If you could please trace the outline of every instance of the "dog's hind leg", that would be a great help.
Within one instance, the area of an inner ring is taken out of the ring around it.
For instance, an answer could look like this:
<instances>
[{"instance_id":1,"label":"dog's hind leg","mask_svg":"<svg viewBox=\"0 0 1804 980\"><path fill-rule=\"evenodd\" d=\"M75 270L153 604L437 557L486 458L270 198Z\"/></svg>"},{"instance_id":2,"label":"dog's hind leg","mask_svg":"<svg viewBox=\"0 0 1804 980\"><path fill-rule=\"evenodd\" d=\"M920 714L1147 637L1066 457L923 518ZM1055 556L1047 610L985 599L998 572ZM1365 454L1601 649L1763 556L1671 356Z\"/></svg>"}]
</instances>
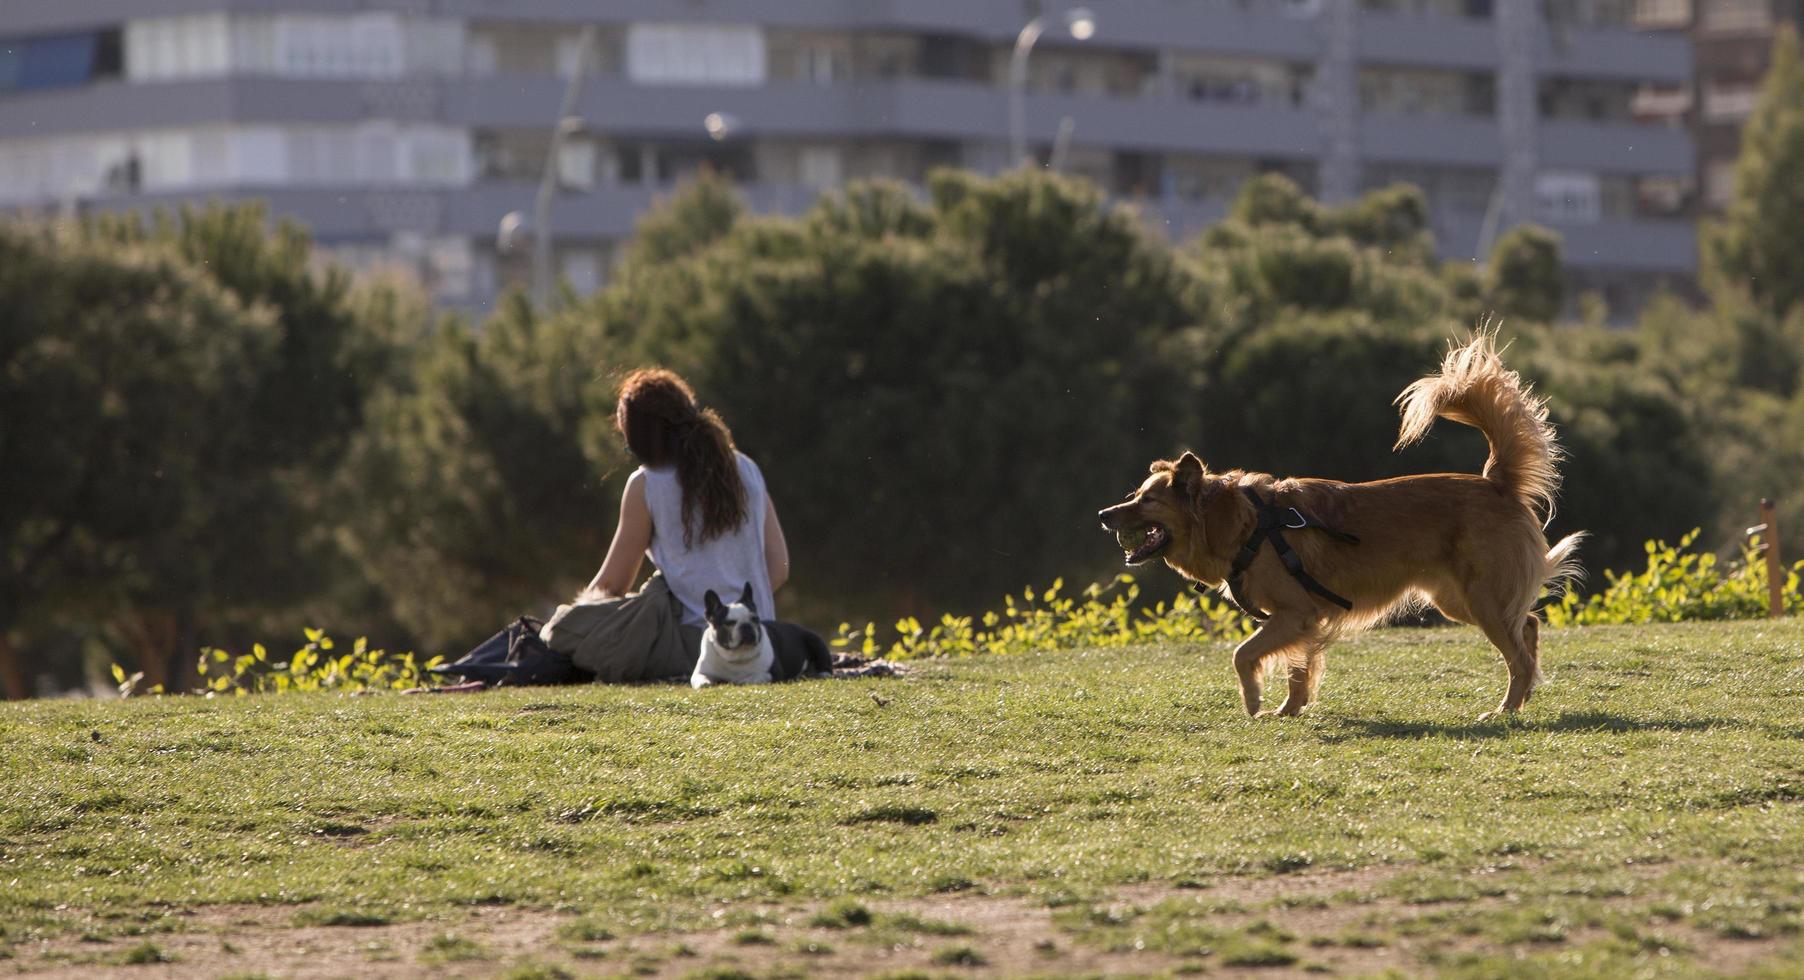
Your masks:
<instances>
[{"instance_id":1,"label":"dog's hind leg","mask_svg":"<svg viewBox=\"0 0 1804 980\"><path fill-rule=\"evenodd\" d=\"M1530 683L1523 699L1525 704L1532 696L1534 689L1542 683L1543 679L1539 664L1538 644L1540 621L1537 615L1531 611L1525 618L1521 633L1523 645L1527 655L1530 671Z\"/></svg>"},{"instance_id":2,"label":"dog's hind leg","mask_svg":"<svg viewBox=\"0 0 1804 980\"><path fill-rule=\"evenodd\" d=\"M1526 630L1523 619L1484 616L1478 625L1503 656L1509 673L1509 683L1505 696L1497 708L1480 716L1480 720L1487 720L1519 710L1527 701L1536 677L1535 656L1525 639ZM1538 639L1538 623L1535 631Z\"/></svg>"},{"instance_id":3,"label":"dog's hind leg","mask_svg":"<svg viewBox=\"0 0 1804 980\"><path fill-rule=\"evenodd\" d=\"M1325 648L1328 641L1325 636L1310 640L1301 660L1293 659L1289 666L1289 683L1288 696L1275 713L1282 716L1296 716L1315 701L1325 665Z\"/></svg>"},{"instance_id":4,"label":"dog's hind leg","mask_svg":"<svg viewBox=\"0 0 1804 980\"><path fill-rule=\"evenodd\" d=\"M1280 612L1273 615L1250 637L1236 648L1234 661L1246 710L1250 716L1259 716L1264 684L1264 669L1267 661L1314 637L1317 625L1309 618L1294 613Z\"/></svg>"}]
</instances>

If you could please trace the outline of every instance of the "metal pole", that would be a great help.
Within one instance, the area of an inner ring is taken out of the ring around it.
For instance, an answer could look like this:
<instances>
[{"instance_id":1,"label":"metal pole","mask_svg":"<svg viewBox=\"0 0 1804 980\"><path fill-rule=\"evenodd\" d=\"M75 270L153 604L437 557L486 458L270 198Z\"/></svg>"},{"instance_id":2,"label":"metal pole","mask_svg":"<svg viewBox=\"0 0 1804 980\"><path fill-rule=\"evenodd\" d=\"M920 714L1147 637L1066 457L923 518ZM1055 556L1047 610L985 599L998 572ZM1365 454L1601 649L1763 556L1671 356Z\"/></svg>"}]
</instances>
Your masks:
<instances>
[{"instance_id":1,"label":"metal pole","mask_svg":"<svg viewBox=\"0 0 1804 980\"><path fill-rule=\"evenodd\" d=\"M1064 116L1061 120L1053 145L1049 160L1049 169L1056 174L1062 172L1067 161L1076 120L1069 116Z\"/></svg>"},{"instance_id":2,"label":"metal pole","mask_svg":"<svg viewBox=\"0 0 1804 980\"><path fill-rule=\"evenodd\" d=\"M1014 47L1009 66L1010 167L1024 165L1026 158L1025 108L1024 95L1027 78L1027 60L1032 48L1045 29L1047 20L1044 15L1031 20L1021 29Z\"/></svg>"},{"instance_id":3,"label":"metal pole","mask_svg":"<svg viewBox=\"0 0 1804 980\"><path fill-rule=\"evenodd\" d=\"M1493 191L1488 201L1479 232L1477 247L1476 261L1481 264L1487 263L1490 251L1494 244L1501 218L1503 195L1503 171L1499 169Z\"/></svg>"},{"instance_id":4,"label":"metal pole","mask_svg":"<svg viewBox=\"0 0 1804 980\"><path fill-rule=\"evenodd\" d=\"M549 308L551 289L551 205L556 191L559 154L569 127L567 121L573 118L589 53L595 42L596 27L588 24L580 32L575 60L552 132L549 149L540 185L535 200L533 221L535 238L532 265L534 303L541 311Z\"/></svg>"}]
</instances>

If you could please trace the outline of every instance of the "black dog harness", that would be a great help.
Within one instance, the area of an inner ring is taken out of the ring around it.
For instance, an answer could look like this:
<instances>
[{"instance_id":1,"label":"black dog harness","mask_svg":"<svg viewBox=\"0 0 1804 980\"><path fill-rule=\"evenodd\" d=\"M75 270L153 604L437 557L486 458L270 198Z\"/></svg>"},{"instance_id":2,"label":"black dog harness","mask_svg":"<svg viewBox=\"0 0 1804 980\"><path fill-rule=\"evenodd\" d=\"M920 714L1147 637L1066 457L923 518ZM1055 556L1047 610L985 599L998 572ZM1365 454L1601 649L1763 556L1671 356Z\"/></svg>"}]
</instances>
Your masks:
<instances>
[{"instance_id":1,"label":"black dog harness","mask_svg":"<svg viewBox=\"0 0 1804 980\"><path fill-rule=\"evenodd\" d=\"M1282 530L1317 529L1343 543L1359 544L1359 537L1327 526L1305 515L1297 507L1282 507L1264 500L1252 488L1242 487L1256 509L1257 525L1233 560L1227 580L1228 592L1231 601L1250 617L1259 620L1268 618L1269 614L1257 609L1245 595L1242 584L1243 575L1255 559L1264 540L1269 540L1285 568L1307 590L1349 611L1353 608L1350 601L1328 589L1304 570L1300 558L1283 537Z\"/></svg>"}]
</instances>

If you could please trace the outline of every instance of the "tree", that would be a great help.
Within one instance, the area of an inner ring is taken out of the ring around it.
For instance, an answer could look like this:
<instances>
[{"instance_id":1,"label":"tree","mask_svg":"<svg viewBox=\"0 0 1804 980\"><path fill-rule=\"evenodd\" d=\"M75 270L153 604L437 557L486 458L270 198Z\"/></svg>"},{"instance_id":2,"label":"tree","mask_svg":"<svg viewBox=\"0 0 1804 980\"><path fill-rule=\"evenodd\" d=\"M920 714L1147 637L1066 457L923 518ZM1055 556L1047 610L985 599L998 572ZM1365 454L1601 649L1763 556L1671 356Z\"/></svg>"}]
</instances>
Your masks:
<instances>
[{"instance_id":1,"label":"tree","mask_svg":"<svg viewBox=\"0 0 1804 980\"><path fill-rule=\"evenodd\" d=\"M1564 301L1565 277L1561 259L1560 236L1555 232L1534 224L1522 224L1512 228L1499 237L1488 259L1488 299L1491 310L1507 320L1526 320L1532 323L1552 323L1558 317Z\"/></svg>"},{"instance_id":2,"label":"tree","mask_svg":"<svg viewBox=\"0 0 1804 980\"><path fill-rule=\"evenodd\" d=\"M1090 535L1094 510L1136 481L1148 459L1180 445L1186 392L1164 354L1167 341L1189 322L1187 275L1129 211L1105 207L1093 186L1024 173L993 180L948 171L934 174L926 204L890 184L855 184L800 218L746 221L706 248L656 268L595 306L599 318L635 328L632 357L677 368L729 419L742 446L761 463L787 526L803 606L837 613L967 608L1053 569L1106 568L1113 556Z\"/></svg>"},{"instance_id":3,"label":"tree","mask_svg":"<svg viewBox=\"0 0 1804 980\"><path fill-rule=\"evenodd\" d=\"M367 569L400 625L435 652L455 653L523 612L570 593L599 564L613 526L624 457L607 431L611 394L601 362L602 334L582 315L541 316L517 293L475 334L459 322L446 322L424 343L405 380L378 395L335 486L345 545L355 565Z\"/></svg>"},{"instance_id":4,"label":"tree","mask_svg":"<svg viewBox=\"0 0 1804 980\"><path fill-rule=\"evenodd\" d=\"M323 488L361 422L368 393L378 389L425 309L385 283L354 290L344 272L313 268L310 241L293 226L269 227L260 208L187 210L149 220L103 217L55 228L12 225L4 290L12 364L0 395L19 406L0 453L19 453L21 475L71 452L72 480L23 478L10 489L33 499L9 502L14 575L23 579L57 559L80 564L77 587L58 593L42 582L22 581L34 618L46 628L106 630L153 683L178 688L205 629L214 636L239 624L295 623L295 607L337 590L355 593L356 568L346 567L331 535Z\"/></svg>"},{"instance_id":5,"label":"tree","mask_svg":"<svg viewBox=\"0 0 1804 980\"><path fill-rule=\"evenodd\" d=\"M1798 248L1798 229L1804 226L1804 68L1797 31L1790 24L1780 27L1773 44L1771 63L1754 109L1742 128L1742 146L1735 172L1734 189L1722 220L1708 227L1703 237L1706 279L1715 292L1745 292L1757 308L1774 322L1782 322L1804 296L1804 249Z\"/></svg>"},{"instance_id":6,"label":"tree","mask_svg":"<svg viewBox=\"0 0 1804 980\"><path fill-rule=\"evenodd\" d=\"M136 652L150 682L173 677L199 647L202 627L218 631L238 621L297 628L289 608L357 577L330 534L324 484L338 468L352 436L361 427L368 395L382 388L404 345L424 328L424 307L408 304L394 285L376 280L355 291L346 272L333 266L315 268L309 236L286 221L271 228L261 207L186 209L145 224L133 220L93 223L88 232L98 239L171 250L248 308L267 311L273 319L276 341L266 355L245 367L248 393L228 416L213 421L200 445L207 485L184 497L180 511L140 543L115 627Z\"/></svg>"},{"instance_id":7,"label":"tree","mask_svg":"<svg viewBox=\"0 0 1804 980\"><path fill-rule=\"evenodd\" d=\"M250 449L234 430L244 404L254 399L261 366L276 351L281 339L270 310L248 308L168 249L142 241L116 242L61 229L6 224L0 231L0 377L0 552L0 646L10 647L21 627L105 618L184 556L166 550L170 528L183 527L193 504L217 490L219 454ZM11 696L24 696L35 665L14 663L0 674Z\"/></svg>"}]
</instances>

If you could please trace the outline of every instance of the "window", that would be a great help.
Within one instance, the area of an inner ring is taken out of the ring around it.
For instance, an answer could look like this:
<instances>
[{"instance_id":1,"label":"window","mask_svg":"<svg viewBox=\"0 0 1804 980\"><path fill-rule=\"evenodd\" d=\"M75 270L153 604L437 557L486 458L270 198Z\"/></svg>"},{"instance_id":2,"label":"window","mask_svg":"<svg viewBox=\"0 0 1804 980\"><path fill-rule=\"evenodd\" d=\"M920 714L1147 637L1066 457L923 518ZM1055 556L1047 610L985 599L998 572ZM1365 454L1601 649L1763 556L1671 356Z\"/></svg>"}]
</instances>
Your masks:
<instances>
[{"instance_id":1,"label":"window","mask_svg":"<svg viewBox=\"0 0 1804 980\"><path fill-rule=\"evenodd\" d=\"M1639 120L1655 119L1676 121L1690 109L1692 101L1689 86L1658 86L1644 83L1636 92L1631 105L1632 115Z\"/></svg>"},{"instance_id":2,"label":"window","mask_svg":"<svg viewBox=\"0 0 1804 980\"><path fill-rule=\"evenodd\" d=\"M100 79L121 75L121 44L119 31L106 30L43 37L0 40L0 93L79 87Z\"/></svg>"},{"instance_id":3,"label":"window","mask_svg":"<svg viewBox=\"0 0 1804 980\"><path fill-rule=\"evenodd\" d=\"M436 237L427 244L425 258L425 278L427 287L435 299L450 301L464 300L471 295L473 282L473 254L470 240L459 237Z\"/></svg>"},{"instance_id":4,"label":"window","mask_svg":"<svg viewBox=\"0 0 1804 980\"><path fill-rule=\"evenodd\" d=\"M853 48L853 76L860 79L893 79L918 74L921 40L918 36L860 32L852 36Z\"/></svg>"},{"instance_id":5,"label":"window","mask_svg":"<svg viewBox=\"0 0 1804 980\"><path fill-rule=\"evenodd\" d=\"M285 75L307 77L390 78L402 74L402 33L399 15L387 13L366 13L349 16L317 16L283 15L275 20L275 44L278 69Z\"/></svg>"},{"instance_id":6,"label":"window","mask_svg":"<svg viewBox=\"0 0 1804 980\"><path fill-rule=\"evenodd\" d=\"M849 57L845 52L832 47L820 46L807 46L798 51L798 78L820 85L830 85L850 74Z\"/></svg>"},{"instance_id":7,"label":"window","mask_svg":"<svg viewBox=\"0 0 1804 980\"><path fill-rule=\"evenodd\" d=\"M1681 27L1688 25L1692 14L1692 0L1636 0L1634 16L1636 26L1648 28Z\"/></svg>"},{"instance_id":8,"label":"window","mask_svg":"<svg viewBox=\"0 0 1804 980\"><path fill-rule=\"evenodd\" d=\"M559 147L558 176L560 184L565 187L585 189L591 188L595 185L596 155L595 143L588 140L568 140Z\"/></svg>"},{"instance_id":9,"label":"window","mask_svg":"<svg viewBox=\"0 0 1804 980\"><path fill-rule=\"evenodd\" d=\"M1638 213L1646 216L1668 218L1683 216L1693 192L1692 182L1689 177L1661 176L1650 176L1639 179L1636 189L1637 198L1636 207Z\"/></svg>"},{"instance_id":10,"label":"window","mask_svg":"<svg viewBox=\"0 0 1804 980\"><path fill-rule=\"evenodd\" d=\"M1188 200L1229 200L1237 193L1241 184L1253 174L1253 166L1249 161L1176 155L1167 158L1163 176L1166 183L1165 194Z\"/></svg>"},{"instance_id":11,"label":"window","mask_svg":"<svg viewBox=\"0 0 1804 980\"><path fill-rule=\"evenodd\" d=\"M798 167L800 184L815 190L822 191L836 188L843 183L843 156L838 147L828 146L811 146L803 148L800 154Z\"/></svg>"},{"instance_id":12,"label":"window","mask_svg":"<svg viewBox=\"0 0 1804 980\"><path fill-rule=\"evenodd\" d=\"M1474 18L1487 18L1491 16L1492 0L1361 0L1362 9L1372 12L1465 17Z\"/></svg>"},{"instance_id":13,"label":"window","mask_svg":"<svg viewBox=\"0 0 1804 980\"><path fill-rule=\"evenodd\" d=\"M387 123L372 123L357 127L305 127L286 130L286 178L295 184L329 186L352 184L401 184L418 183L455 186L467 183L474 154L464 132L427 126L398 127Z\"/></svg>"},{"instance_id":14,"label":"window","mask_svg":"<svg viewBox=\"0 0 1804 980\"><path fill-rule=\"evenodd\" d=\"M626 43L627 76L634 82L650 84L711 84L749 86L761 85L766 79L766 53L763 34L757 26L692 24L639 24L629 26Z\"/></svg>"},{"instance_id":15,"label":"window","mask_svg":"<svg viewBox=\"0 0 1804 980\"><path fill-rule=\"evenodd\" d=\"M1706 166L1704 191L1706 202L1711 207L1720 208L1728 204L1733 195L1736 163L1733 159L1712 161Z\"/></svg>"},{"instance_id":16,"label":"window","mask_svg":"<svg viewBox=\"0 0 1804 980\"><path fill-rule=\"evenodd\" d=\"M459 70L463 60L463 27L454 21L414 18L379 12L353 15L240 15L212 14L138 19L126 24L123 42L123 73L135 80L208 77L237 73L298 77L395 78L412 71L447 74Z\"/></svg>"},{"instance_id":17,"label":"window","mask_svg":"<svg viewBox=\"0 0 1804 980\"><path fill-rule=\"evenodd\" d=\"M1428 70L1381 68L1366 68L1359 71L1359 92L1362 111L1398 115L1448 116L1457 115L1488 117L1495 114L1496 102L1495 83L1492 75Z\"/></svg>"},{"instance_id":18,"label":"window","mask_svg":"<svg viewBox=\"0 0 1804 980\"><path fill-rule=\"evenodd\" d=\"M1758 99L1759 88L1751 84L1729 85L1708 84L1704 89L1702 102L1704 118L1711 122L1733 122L1743 120L1751 114Z\"/></svg>"},{"instance_id":19,"label":"window","mask_svg":"<svg viewBox=\"0 0 1804 980\"><path fill-rule=\"evenodd\" d=\"M1548 18L1556 26L1603 28L1615 28L1631 26L1636 15L1636 0L1566 0L1559 4L1548 4Z\"/></svg>"},{"instance_id":20,"label":"window","mask_svg":"<svg viewBox=\"0 0 1804 980\"><path fill-rule=\"evenodd\" d=\"M1434 214L1484 215L1490 207L1496 182L1495 172L1487 169L1404 165L1372 165L1362 168L1362 187L1367 192L1398 184L1412 184L1421 191Z\"/></svg>"},{"instance_id":21,"label":"window","mask_svg":"<svg viewBox=\"0 0 1804 980\"><path fill-rule=\"evenodd\" d=\"M1703 27L1713 31L1758 31L1768 29L1772 23L1771 0L1703 0Z\"/></svg>"},{"instance_id":22,"label":"window","mask_svg":"<svg viewBox=\"0 0 1804 980\"><path fill-rule=\"evenodd\" d=\"M1602 216L1602 198L1599 179L1594 174L1550 172L1538 175L1535 184L1537 208L1543 220L1557 223L1580 224L1596 223Z\"/></svg>"},{"instance_id":23,"label":"window","mask_svg":"<svg viewBox=\"0 0 1804 980\"><path fill-rule=\"evenodd\" d=\"M1171 56L1170 75L1176 95L1193 101L1238 104L1301 105L1309 77L1310 69L1281 62L1208 56L1180 52Z\"/></svg>"},{"instance_id":24,"label":"window","mask_svg":"<svg viewBox=\"0 0 1804 980\"><path fill-rule=\"evenodd\" d=\"M418 182L446 186L460 186L469 183L473 157L469 136L465 131L432 126L405 128L400 138L403 160L399 177L404 182Z\"/></svg>"},{"instance_id":25,"label":"window","mask_svg":"<svg viewBox=\"0 0 1804 980\"><path fill-rule=\"evenodd\" d=\"M1633 117L1637 88L1634 83L1554 78L1545 78L1540 82L1538 97L1540 115L1544 118L1584 120L1626 120Z\"/></svg>"}]
</instances>

